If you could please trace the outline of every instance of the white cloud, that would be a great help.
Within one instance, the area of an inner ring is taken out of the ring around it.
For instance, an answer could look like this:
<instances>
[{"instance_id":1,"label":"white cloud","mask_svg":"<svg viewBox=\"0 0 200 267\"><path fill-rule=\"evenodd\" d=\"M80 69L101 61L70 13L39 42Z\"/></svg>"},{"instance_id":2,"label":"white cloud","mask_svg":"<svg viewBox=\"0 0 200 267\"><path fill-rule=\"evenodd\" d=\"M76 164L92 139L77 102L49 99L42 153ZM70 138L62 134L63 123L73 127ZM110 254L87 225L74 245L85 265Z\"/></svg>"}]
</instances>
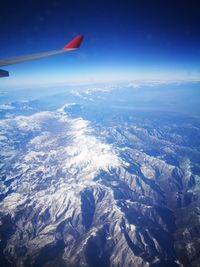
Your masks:
<instances>
[{"instance_id":1,"label":"white cloud","mask_svg":"<svg viewBox=\"0 0 200 267\"><path fill-rule=\"evenodd\" d=\"M1 105L0 106L0 110L10 110L16 108L10 105L3 104Z\"/></svg>"}]
</instances>

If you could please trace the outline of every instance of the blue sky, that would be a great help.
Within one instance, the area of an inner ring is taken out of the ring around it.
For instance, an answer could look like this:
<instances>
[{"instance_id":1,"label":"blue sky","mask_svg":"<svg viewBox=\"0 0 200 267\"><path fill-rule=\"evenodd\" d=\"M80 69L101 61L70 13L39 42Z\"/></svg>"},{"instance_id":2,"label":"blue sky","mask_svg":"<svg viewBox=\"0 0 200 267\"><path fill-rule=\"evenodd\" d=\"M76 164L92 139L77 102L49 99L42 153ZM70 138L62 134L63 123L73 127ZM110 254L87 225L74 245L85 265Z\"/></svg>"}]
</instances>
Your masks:
<instances>
[{"instance_id":1,"label":"blue sky","mask_svg":"<svg viewBox=\"0 0 200 267\"><path fill-rule=\"evenodd\" d=\"M85 34L85 39L79 51L12 66L3 67L10 72L10 78L1 79L0 87L19 84L36 84L66 82L84 82L145 79L181 79L186 80L199 79L200 75L200 12L198 0L170 0L166 1L158 0L112 0L102 1L79 0L75 1L35 0L7 0L1 5L0 14L1 30L0 35L1 43L0 58L60 48L77 34Z\"/></svg>"}]
</instances>

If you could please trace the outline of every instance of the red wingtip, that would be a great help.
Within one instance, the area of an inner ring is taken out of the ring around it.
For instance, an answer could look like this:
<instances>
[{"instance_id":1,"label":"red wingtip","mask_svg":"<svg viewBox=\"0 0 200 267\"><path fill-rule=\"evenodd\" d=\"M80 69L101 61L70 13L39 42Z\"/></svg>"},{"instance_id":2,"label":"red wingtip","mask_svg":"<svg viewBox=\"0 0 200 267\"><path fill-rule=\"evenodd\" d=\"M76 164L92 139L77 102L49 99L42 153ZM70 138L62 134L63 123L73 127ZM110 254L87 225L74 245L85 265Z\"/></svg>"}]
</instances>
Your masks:
<instances>
[{"instance_id":1,"label":"red wingtip","mask_svg":"<svg viewBox=\"0 0 200 267\"><path fill-rule=\"evenodd\" d=\"M79 35L77 36L67 44L65 45L63 49L68 49L79 48L80 45L84 37L83 35Z\"/></svg>"}]
</instances>

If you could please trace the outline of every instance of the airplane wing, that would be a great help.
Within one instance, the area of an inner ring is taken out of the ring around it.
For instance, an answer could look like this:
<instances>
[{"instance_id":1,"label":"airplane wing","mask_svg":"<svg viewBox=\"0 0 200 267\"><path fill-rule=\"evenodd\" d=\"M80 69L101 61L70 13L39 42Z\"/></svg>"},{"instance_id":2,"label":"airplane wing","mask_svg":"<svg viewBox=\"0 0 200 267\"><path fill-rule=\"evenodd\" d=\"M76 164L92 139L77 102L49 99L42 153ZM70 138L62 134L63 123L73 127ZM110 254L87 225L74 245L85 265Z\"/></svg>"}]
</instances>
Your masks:
<instances>
[{"instance_id":1,"label":"airplane wing","mask_svg":"<svg viewBox=\"0 0 200 267\"><path fill-rule=\"evenodd\" d=\"M0 59L0 67L3 66L11 65L23 62L41 58L50 56L63 53L77 49L80 45L84 37L83 35L78 35L72 40L68 43L61 49L55 50L39 53L21 56L14 57L10 58ZM5 70L0 70L0 77L7 77L9 76L9 72Z\"/></svg>"}]
</instances>

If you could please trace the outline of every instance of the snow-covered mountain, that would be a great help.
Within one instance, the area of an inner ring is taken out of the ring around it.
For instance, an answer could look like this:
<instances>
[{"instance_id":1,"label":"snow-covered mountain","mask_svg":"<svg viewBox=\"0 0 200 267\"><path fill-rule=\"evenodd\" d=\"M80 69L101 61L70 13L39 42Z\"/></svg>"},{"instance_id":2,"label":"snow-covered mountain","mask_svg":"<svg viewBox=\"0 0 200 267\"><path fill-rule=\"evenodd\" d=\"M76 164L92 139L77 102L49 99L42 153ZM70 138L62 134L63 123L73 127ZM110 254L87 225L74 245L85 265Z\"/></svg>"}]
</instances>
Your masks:
<instances>
[{"instance_id":1,"label":"snow-covered mountain","mask_svg":"<svg viewBox=\"0 0 200 267\"><path fill-rule=\"evenodd\" d=\"M200 152L199 139L200 135L199 118L171 114L160 112L144 112L120 109L115 106L108 111L103 109L101 105L92 107L74 103L65 105L54 110L39 111L39 106L30 102L23 105L23 112L19 111L20 105L9 105L9 110L12 114L3 118L0 123L1 168L0 205L0 258L1 266L47 266L88 267L109 266L115 267L178 266L199 266L200 232L200 211L199 207L200 183ZM93 93L88 92L89 99ZM22 115L24 110L29 113Z\"/></svg>"}]
</instances>

